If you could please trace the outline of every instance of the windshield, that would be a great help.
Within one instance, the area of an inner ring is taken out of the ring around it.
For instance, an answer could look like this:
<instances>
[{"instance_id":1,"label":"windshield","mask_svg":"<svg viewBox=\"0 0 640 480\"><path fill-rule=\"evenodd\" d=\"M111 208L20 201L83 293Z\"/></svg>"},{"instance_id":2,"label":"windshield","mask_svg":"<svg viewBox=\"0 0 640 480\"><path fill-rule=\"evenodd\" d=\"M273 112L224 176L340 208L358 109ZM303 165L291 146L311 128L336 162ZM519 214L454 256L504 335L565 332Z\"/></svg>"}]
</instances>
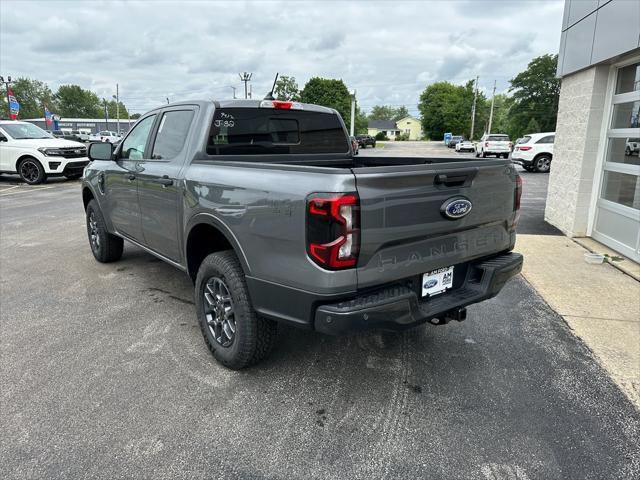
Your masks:
<instances>
[{"instance_id":1,"label":"windshield","mask_svg":"<svg viewBox=\"0 0 640 480\"><path fill-rule=\"evenodd\" d=\"M505 135L490 135L487 140L490 141L509 141L509 137Z\"/></svg>"},{"instance_id":2,"label":"windshield","mask_svg":"<svg viewBox=\"0 0 640 480\"><path fill-rule=\"evenodd\" d=\"M39 139L52 138L49 134L35 125L27 123L20 123L10 124L6 123L2 124L2 128L14 139Z\"/></svg>"}]
</instances>

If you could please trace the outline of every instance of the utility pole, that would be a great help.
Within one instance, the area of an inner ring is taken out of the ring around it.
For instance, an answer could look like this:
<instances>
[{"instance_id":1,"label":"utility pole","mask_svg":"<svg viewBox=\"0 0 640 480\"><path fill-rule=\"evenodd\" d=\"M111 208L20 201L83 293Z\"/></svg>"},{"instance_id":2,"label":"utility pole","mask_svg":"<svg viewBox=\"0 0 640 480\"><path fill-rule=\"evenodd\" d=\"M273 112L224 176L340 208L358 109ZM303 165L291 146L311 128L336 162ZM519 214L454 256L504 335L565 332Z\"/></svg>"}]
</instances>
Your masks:
<instances>
[{"instance_id":1,"label":"utility pole","mask_svg":"<svg viewBox=\"0 0 640 480\"><path fill-rule=\"evenodd\" d=\"M14 83L11 78L11 76L8 76L6 82L3 76L0 76L0 83L4 84L5 88L8 115L10 120L11 116L11 111L9 95L9 85L13 83Z\"/></svg>"},{"instance_id":2,"label":"utility pole","mask_svg":"<svg viewBox=\"0 0 640 480\"><path fill-rule=\"evenodd\" d=\"M170 103L169 98L170 97L166 97L167 104L169 104Z\"/></svg>"},{"instance_id":3,"label":"utility pole","mask_svg":"<svg viewBox=\"0 0 640 480\"><path fill-rule=\"evenodd\" d=\"M252 74L252 73L243 72L242 74L239 74L240 80L245 83L244 84L245 95L245 99L249 98L248 97L247 83L251 80Z\"/></svg>"},{"instance_id":4,"label":"utility pole","mask_svg":"<svg viewBox=\"0 0 640 480\"><path fill-rule=\"evenodd\" d=\"M108 113L107 104L107 100L103 98L104 106L105 124L105 129L108 130L109 130L108 121Z\"/></svg>"},{"instance_id":5,"label":"utility pole","mask_svg":"<svg viewBox=\"0 0 640 480\"><path fill-rule=\"evenodd\" d=\"M230 87L233 91L233 99L236 99L236 87L234 86L230 86Z\"/></svg>"},{"instance_id":6,"label":"utility pole","mask_svg":"<svg viewBox=\"0 0 640 480\"><path fill-rule=\"evenodd\" d=\"M477 100L478 90L478 84L479 76L476 77L474 98L472 108L472 120L471 125L470 140L474 139L473 138L475 123L476 104Z\"/></svg>"},{"instance_id":7,"label":"utility pole","mask_svg":"<svg viewBox=\"0 0 640 480\"><path fill-rule=\"evenodd\" d=\"M487 134L491 134L492 125L492 121L494 108L495 93L496 87L496 80L494 80L494 83L492 97L490 113L489 121L488 125Z\"/></svg>"},{"instance_id":8,"label":"utility pole","mask_svg":"<svg viewBox=\"0 0 640 480\"><path fill-rule=\"evenodd\" d=\"M354 137L355 118L356 92L355 88L351 94L351 108L350 129L350 135Z\"/></svg>"},{"instance_id":9,"label":"utility pole","mask_svg":"<svg viewBox=\"0 0 640 480\"><path fill-rule=\"evenodd\" d=\"M252 84L249 84L249 88L248 97L250 100L252 97Z\"/></svg>"},{"instance_id":10,"label":"utility pole","mask_svg":"<svg viewBox=\"0 0 640 480\"><path fill-rule=\"evenodd\" d=\"M117 82L116 87L116 103L117 123L117 133L120 134L120 125L119 106L119 86Z\"/></svg>"}]
</instances>

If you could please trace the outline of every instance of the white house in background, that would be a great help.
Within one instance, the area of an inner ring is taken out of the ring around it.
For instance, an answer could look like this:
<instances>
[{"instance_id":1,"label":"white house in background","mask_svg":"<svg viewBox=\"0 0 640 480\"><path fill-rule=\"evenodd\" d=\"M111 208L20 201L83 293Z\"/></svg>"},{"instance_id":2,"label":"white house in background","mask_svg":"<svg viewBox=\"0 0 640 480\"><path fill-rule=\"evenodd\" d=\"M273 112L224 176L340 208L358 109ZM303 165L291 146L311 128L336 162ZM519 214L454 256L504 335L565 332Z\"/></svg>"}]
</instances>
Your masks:
<instances>
[{"instance_id":1,"label":"white house in background","mask_svg":"<svg viewBox=\"0 0 640 480\"><path fill-rule=\"evenodd\" d=\"M397 126L396 122L388 120L372 120L368 122L367 134L371 136L374 136L382 131L390 140L395 140L396 136L400 134L400 131Z\"/></svg>"}]
</instances>

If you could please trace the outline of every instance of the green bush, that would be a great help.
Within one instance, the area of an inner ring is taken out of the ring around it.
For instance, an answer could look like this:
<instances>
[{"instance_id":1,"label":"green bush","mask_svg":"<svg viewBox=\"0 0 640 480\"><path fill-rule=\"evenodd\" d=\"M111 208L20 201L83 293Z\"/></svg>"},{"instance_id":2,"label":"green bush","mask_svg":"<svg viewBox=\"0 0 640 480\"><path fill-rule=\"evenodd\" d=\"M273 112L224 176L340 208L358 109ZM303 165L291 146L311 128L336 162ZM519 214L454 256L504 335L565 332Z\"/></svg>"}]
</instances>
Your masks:
<instances>
[{"instance_id":1,"label":"green bush","mask_svg":"<svg viewBox=\"0 0 640 480\"><path fill-rule=\"evenodd\" d=\"M409 134L407 133L403 133L397 136L396 137L396 141L408 141L409 139Z\"/></svg>"},{"instance_id":2,"label":"green bush","mask_svg":"<svg viewBox=\"0 0 640 480\"><path fill-rule=\"evenodd\" d=\"M385 134L384 132L379 132L375 135L375 139L379 141L388 141L389 139Z\"/></svg>"}]
</instances>

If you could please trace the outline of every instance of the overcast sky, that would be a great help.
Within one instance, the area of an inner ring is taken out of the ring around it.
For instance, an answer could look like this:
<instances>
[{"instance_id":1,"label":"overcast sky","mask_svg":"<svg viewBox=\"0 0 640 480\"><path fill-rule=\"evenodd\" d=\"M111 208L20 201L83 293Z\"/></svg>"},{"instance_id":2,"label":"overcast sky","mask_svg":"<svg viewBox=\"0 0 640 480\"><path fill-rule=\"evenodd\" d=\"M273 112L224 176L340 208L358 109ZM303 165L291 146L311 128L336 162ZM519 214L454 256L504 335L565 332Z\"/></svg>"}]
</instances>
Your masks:
<instances>
[{"instance_id":1,"label":"overcast sky","mask_svg":"<svg viewBox=\"0 0 640 480\"><path fill-rule=\"evenodd\" d=\"M122 101L134 112L143 112L165 102L167 96L173 101L194 98L231 98L231 85L243 90L237 72L252 72L254 98L265 96L276 74L295 76L300 87L312 76L342 78L349 89L356 89L360 106L366 111L376 104L405 105L415 114L419 95L426 85L441 79L461 84L479 74L481 88L490 92L495 78L500 92L508 88L508 80L521 71L534 56L558 51L564 1L560 0L544 1L471 0L467 1L354 2L325 1L305 2L185 2L181 1L99 2L0 0L0 74L37 78L46 82L55 90L61 84L78 84L108 98L115 93L115 83L119 83Z\"/></svg>"}]
</instances>

